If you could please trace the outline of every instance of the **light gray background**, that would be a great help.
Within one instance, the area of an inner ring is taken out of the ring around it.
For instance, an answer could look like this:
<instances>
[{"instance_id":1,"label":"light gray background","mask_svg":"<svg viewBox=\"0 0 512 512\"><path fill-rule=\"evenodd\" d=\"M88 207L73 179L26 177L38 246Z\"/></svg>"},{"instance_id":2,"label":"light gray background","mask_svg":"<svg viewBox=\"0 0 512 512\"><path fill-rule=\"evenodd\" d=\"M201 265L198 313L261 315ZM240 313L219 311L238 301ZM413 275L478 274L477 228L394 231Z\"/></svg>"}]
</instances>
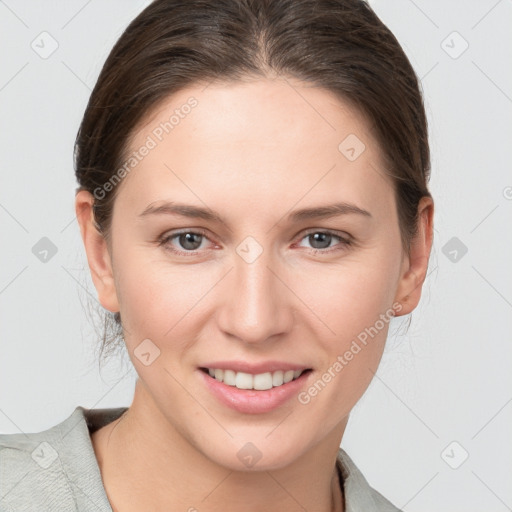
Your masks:
<instances>
[{"instance_id":1,"label":"light gray background","mask_svg":"<svg viewBox=\"0 0 512 512\"><path fill-rule=\"evenodd\" d=\"M511 270L512 154L512 4L511 0L451 1L374 0L370 3L400 41L422 81L430 127L433 169L431 187L435 200L435 237L429 272L421 302L406 335L399 321L391 328L387 350L371 387L355 408L342 444L374 486L404 511L497 512L512 510L512 371L512 274ZM94 313L95 295L73 209L75 182L72 159L73 143L86 103L104 60L127 24L147 5L148 1L0 1L0 82L1 162L0 219L2 230L0 277L0 433L31 432L46 429L69 416L76 406L93 407L130 406L136 374L127 358L113 362L99 375L94 349L98 335L89 319L88 309ZM31 250L42 237L49 237L58 252L44 264ZM52 49L47 31L59 46L48 58L42 58L30 45ZM466 451L470 456L456 470L451 467L460 464Z\"/></svg>"}]
</instances>

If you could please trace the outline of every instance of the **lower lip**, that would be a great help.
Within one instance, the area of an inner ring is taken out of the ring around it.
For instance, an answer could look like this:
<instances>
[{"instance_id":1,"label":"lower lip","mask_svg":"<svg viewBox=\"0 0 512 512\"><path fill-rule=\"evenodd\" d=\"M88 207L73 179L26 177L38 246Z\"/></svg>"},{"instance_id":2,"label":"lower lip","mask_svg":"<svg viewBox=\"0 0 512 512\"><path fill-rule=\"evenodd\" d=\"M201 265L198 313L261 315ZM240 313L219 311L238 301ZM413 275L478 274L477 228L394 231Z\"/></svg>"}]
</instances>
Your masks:
<instances>
[{"instance_id":1,"label":"lower lip","mask_svg":"<svg viewBox=\"0 0 512 512\"><path fill-rule=\"evenodd\" d=\"M208 388L221 403L239 412L249 414L259 414L269 412L278 408L292 397L297 395L312 372L311 370L305 372L298 378L280 386L272 388L268 390L244 390L224 384L203 371L198 370Z\"/></svg>"}]
</instances>

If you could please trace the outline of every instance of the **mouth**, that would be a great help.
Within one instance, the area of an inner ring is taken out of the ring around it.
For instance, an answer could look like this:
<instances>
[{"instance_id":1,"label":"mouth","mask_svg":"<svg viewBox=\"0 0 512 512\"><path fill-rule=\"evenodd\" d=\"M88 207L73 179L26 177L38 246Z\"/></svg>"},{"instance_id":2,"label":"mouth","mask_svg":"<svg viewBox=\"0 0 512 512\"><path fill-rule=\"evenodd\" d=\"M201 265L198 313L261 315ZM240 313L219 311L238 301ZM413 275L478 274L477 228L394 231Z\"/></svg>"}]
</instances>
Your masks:
<instances>
[{"instance_id":1,"label":"mouth","mask_svg":"<svg viewBox=\"0 0 512 512\"><path fill-rule=\"evenodd\" d=\"M312 368L293 370L280 370L255 374L227 369L215 368L198 368L204 373L213 379L228 386L242 390L248 390L263 391L281 387L289 383L298 379L303 375L311 373Z\"/></svg>"},{"instance_id":2,"label":"mouth","mask_svg":"<svg viewBox=\"0 0 512 512\"><path fill-rule=\"evenodd\" d=\"M203 367L198 368L198 373L206 388L217 401L224 406L243 414L258 414L271 413L298 396L301 390L307 386L313 372L311 368L291 368L279 370L278 363L267 364L265 368L257 369L261 372L262 369L274 370L261 373L251 373L227 368ZM235 364L238 368L243 367L243 363L239 362ZM246 371L249 365L245 364ZM230 366L236 366L232 362ZM222 366L220 364L211 366Z\"/></svg>"}]
</instances>

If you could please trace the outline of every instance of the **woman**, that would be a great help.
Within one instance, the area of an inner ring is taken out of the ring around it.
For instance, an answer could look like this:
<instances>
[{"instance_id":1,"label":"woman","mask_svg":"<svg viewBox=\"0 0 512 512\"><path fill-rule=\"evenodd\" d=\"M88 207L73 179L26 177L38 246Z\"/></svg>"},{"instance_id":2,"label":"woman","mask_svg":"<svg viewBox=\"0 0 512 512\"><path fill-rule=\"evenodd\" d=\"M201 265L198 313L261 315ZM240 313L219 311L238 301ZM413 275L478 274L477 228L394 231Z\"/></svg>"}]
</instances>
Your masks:
<instances>
[{"instance_id":1,"label":"woman","mask_svg":"<svg viewBox=\"0 0 512 512\"><path fill-rule=\"evenodd\" d=\"M410 313L419 302L432 244L433 201L427 186L430 167L426 120L417 78L399 43L363 0L224 0L219 2L155 0L129 25L112 50L93 90L76 141L76 213L94 285L102 306L114 315L139 378L130 408L88 410L78 406L66 421L38 434L0 436L2 477L0 510L182 510L195 511L238 510L393 511L399 510L371 487L340 445L351 410L366 390L380 362L391 318Z\"/></svg>"}]
</instances>

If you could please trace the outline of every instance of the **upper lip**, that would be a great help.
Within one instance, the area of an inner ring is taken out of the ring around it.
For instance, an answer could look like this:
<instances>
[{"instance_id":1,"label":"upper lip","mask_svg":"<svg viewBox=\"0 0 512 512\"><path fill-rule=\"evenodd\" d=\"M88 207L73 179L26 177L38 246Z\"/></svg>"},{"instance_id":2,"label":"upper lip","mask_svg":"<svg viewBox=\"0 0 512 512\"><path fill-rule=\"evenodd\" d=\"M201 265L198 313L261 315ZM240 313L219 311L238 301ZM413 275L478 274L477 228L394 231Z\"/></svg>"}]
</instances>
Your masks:
<instances>
[{"instance_id":1,"label":"upper lip","mask_svg":"<svg viewBox=\"0 0 512 512\"><path fill-rule=\"evenodd\" d=\"M236 372L243 372L257 375L268 372L274 372L280 370L286 371L291 370L306 370L311 368L304 365L278 361L267 361L259 363L250 363L246 361L216 361L214 362L208 362L201 366L201 368L232 370Z\"/></svg>"}]
</instances>

